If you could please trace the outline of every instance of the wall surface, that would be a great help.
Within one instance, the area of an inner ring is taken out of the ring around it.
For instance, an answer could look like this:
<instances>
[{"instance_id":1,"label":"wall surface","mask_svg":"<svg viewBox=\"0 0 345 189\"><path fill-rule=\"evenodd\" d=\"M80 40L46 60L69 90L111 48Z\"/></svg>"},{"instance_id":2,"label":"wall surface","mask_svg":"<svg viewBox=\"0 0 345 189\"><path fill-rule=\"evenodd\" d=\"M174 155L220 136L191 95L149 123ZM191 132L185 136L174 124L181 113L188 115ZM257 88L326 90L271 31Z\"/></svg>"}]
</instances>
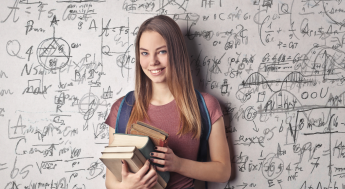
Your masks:
<instances>
[{"instance_id":1,"label":"wall surface","mask_svg":"<svg viewBox=\"0 0 345 189\"><path fill-rule=\"evenodd\" d=\"M149 17L160 14L168 15L179 24L188 46L195 87L216 97L222 106L231 155L232 177L227 183L210 183L210 188L219 189L265 188L278 189L345 189L345 99L344 95L345 69L345 1L340 0L316 1L302 0L96 0L2 0L0 7L0 123L0 189L33 189L46 188L85 189L104 188L105 167L99 159L101 152L108 142L108 126L103 123L109 113L111 105L119 98L134 88L134 42L139 25Z\"/></svg>"}]
</instances>

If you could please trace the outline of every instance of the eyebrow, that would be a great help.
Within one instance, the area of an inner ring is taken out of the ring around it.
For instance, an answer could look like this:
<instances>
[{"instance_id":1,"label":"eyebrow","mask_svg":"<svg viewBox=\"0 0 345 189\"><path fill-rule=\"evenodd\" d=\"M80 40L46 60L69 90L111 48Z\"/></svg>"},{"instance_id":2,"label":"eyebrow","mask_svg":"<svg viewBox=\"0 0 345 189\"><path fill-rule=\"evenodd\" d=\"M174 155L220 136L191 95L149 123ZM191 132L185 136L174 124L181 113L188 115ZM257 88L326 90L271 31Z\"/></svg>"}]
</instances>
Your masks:
<instances>
[{"instance_id":1,"label":"eyebrow","mask_svg":"<svg viewBox=\"0 0 345 189\"><path fill-rule=\"evenodd\" d=\"M166 45L163 45L163 46L156 48L156 50L166 47ZM143 50L148 51L148 50L144 48L140 48L140 50Z\"/></svg>"}]
</instances>

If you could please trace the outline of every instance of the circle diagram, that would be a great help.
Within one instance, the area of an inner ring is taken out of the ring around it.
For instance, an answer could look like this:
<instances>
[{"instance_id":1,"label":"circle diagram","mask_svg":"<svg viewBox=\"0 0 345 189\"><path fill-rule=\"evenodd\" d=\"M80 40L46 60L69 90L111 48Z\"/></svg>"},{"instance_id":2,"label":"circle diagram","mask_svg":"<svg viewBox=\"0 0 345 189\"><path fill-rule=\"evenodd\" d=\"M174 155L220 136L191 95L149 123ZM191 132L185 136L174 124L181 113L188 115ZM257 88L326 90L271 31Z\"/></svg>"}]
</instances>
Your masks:
<instances>
[{"instance_id":1,"label":"circle diagram","mask_svg":"<svg viewBox=\"0 0 345 189\"><path fill-rule=\"evenodd\" d=\"M70 48L69 44L63 39L61 38L50 38L41 42L37 49L37 58L39 62L39 63L44 69L49 70L53 70L60 69L67 65L69 61L70 55Z\"/></svg>"}]
</instances>

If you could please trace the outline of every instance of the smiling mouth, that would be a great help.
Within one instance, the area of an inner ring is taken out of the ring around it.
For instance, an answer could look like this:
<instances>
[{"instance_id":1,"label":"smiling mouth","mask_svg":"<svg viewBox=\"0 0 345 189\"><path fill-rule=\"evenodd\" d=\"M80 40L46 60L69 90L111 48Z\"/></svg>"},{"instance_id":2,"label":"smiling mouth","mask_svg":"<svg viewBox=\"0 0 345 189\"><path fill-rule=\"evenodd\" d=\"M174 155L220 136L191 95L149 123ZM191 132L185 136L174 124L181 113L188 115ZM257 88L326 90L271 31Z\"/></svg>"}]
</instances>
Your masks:
<instances>
[{"instance_id":1,"label":"smiling mouth","mask_svg":"<svg viewBox=\"0 0 345 189\"><path fill-rule=\"evenodd\" d=\"M159 73L163 70L165 69L163 68L159 69L153 70L148 70L152 73L155 74Z\"/></svg>"}]
</instances>

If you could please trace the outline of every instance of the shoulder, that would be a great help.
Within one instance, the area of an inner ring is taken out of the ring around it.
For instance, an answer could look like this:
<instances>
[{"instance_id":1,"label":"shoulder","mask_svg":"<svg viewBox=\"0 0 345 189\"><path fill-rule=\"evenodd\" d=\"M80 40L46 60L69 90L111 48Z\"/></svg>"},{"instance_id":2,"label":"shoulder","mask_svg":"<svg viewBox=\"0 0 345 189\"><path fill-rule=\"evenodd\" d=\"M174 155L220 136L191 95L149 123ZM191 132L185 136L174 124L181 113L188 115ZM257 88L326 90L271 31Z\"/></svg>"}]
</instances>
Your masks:
<instances>
[{"instance_id":1,"label":"shoulder","mask_svg":"<svg viewBox=\"0 0 345 189\"><path fill-rule=\"evenodd\" d=\"M207 108L211 119L212 124L216 121L223 115L219 101L215 97L210 94L203 92L201 92L201 93L203 97Z\"/></svg>"},{"instance_id":2,"label":"shoulder","mask_svg":"<svg viewBox=\"0 0 345 189\"><path fill-rule=\"evenodd\" d=\"M122 97L118 99L113 104L111 108L108 116L106 120L105 121L106 124L115 129L117 114L122 101L124 97Z\"/></svg>"},{"instance_id":3,"label":"shoulder","mask_svg":"<svg viewBox=\"0 0 345 189\"><path fill-rule=\"evenodd\" d=\"M207 107L209 105L219 104L218 100L213 96L210 94L204 92L200 92L205 101Z\"/></svg>"},{"instance_id":4,"label":"shoulder","mask_svg":"<svg viewBox=\"0 0 345 189\"><path fill-rule=\"evenodd\" d=\"M121 103L124 98L124 96L121 97L115 101L115 104L114 102L111 108L111 111L115 111L117 113L121 104Z\"/></svg>"},{"instance_id":5,"label":"shoulder","mask_svg":"<svg viewBox=\"0 0 345 189\"><path fill-rule=\"evenodd\" d=\"M207 107L210 108L217 106L219 106L220 108L219 101L216 99L218 98L216 98L210 94L203 92L199 92L201 93L203 97Z\"/></svg>"}]
</instances>

